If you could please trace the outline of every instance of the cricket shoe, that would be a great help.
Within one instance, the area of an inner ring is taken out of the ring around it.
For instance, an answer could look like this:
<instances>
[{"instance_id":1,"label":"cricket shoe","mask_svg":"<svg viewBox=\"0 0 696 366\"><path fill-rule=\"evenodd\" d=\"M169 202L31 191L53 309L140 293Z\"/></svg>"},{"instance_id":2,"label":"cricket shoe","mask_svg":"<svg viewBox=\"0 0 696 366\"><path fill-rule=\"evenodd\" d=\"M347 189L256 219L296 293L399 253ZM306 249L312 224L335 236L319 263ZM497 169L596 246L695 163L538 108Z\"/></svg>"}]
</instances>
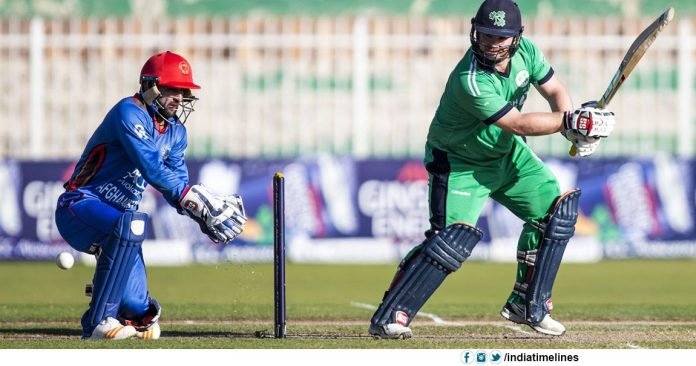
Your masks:
<instances>
[{"instance_id":1,"label":"cricket shoe","mask_svg":"<svg viewBox=\"0 0 696 366\"><path fill-rule=\"evenodd\" d=\"M528 325L537 332L554 336L560 336L564 334L566 330L564 326L559 322L551 318L550 314L546 314L541 322L535 323L528 322L524 316L525 312L524 305L520 304L514 304L506 303L500 311L500 315L509 320L515 323Z\"/></svg>"},{"instance_id":2,"label":"cricket shoe","mask_svg":"<svg viewBox=\"0 0 696 366\"><path fill-rule=\"evenodd\" d=\"M371 324L368 331L375 339L406 339L411 338L413 334L410 328L397 323L393 323L389 324L381 325Z\"/></svg>"},{"instance_id":3,"label":"cricket shoe","mask_svg":"<svg viewBox=\"0 0 696 366\"><path fill-rule=\"evenodd\" d=\"M155 323L145 330L136 332L136 336L138 339L151 340L156 340L160 338L161 331L160 326L158 322L155 322Z\"/></svg>"},{"instance_id":4,"label":"cricket shoe","mask_svg":"<svg viewBox=\"0 0 696 366\"><path fill-rule=\"evenodd\" d=\"M133 326L127 325L122 325L116 318L108 317L98 324L93 331L89 339L103 339L118 340L131 338L136 336L137 331Z\"/></svg>"}]
</instances>

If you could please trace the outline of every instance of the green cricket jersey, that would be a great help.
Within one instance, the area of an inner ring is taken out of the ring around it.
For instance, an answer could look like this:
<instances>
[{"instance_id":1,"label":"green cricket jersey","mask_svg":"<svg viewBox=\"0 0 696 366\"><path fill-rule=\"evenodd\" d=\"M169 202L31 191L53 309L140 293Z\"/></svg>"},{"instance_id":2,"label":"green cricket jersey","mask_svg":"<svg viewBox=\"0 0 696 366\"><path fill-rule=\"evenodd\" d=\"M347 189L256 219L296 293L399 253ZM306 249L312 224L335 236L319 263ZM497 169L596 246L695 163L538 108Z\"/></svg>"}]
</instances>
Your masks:
<instances>
[{"instance_id":1,"label":"green cricket jersey","mask_svg":"<svg viewBox=\"0 0 696 366\"><path fill-rule=\"evenodd\" d=\"M471 48L450 74L446 87L428 133L426 150L429 155L433 147L448 152L451 158L483 164L497 160L512 150L514 138L520 138L492 124L514 107L521 111L532 83L542 84L553 76L553 71L540 50L528 39L522 37L517 51L511 59L509 74L505 75L482 67L477 63ZM426 156L426 160L432 160L431 156Z\"/></svg>"},{"instance_id":2,"label":"green cricket jersey","mask_svg":"<svg viewBox=\"0 0 696 366\"><path fill-rule=\"evenodd\" d=\"M489 69L484 69L478 64L472 51L468 51L450 75L429 131L426 146L426 154L424 162L429 173L429 197L431 232L441 230L455 223L462 222L473 225L477 223L485 203L490 197L500 203L525 222L522 228L517 247L518 252L527 252L538 249L542 234L538 228L552 208L556 198L560 196L560 188L554 174L532 151L521 138L492 124L514 108L521 110L532 83L543 84L553 76L553 71L538 48L529 40L522 38L518 49L510 61L509 74L505 75ZM516 275L517 282L524 283L528 268L528 264L520 261ZM515 291L508 298L509 303L525 303Z\"/></svg>"}]
</instances>

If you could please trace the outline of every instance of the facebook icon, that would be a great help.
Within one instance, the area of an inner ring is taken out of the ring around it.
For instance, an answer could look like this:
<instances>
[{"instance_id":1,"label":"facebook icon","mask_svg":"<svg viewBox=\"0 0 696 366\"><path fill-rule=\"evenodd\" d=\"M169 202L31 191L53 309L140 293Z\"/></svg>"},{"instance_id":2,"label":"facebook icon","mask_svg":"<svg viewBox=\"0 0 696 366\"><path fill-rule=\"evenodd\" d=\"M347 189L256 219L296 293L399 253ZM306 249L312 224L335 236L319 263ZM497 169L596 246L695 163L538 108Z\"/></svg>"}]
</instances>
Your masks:
<instances>
[{"instance_id":1,"label":"facebook icon","mask_svg":"<svg viewBox=\"0 0 696 366\"><path fill-rule=\"evenodd\" d=\"M472 351L463 351L461 355L461 361L465 364L470 364L474 362L474 352Z\"/></svg>"}]
</instances>

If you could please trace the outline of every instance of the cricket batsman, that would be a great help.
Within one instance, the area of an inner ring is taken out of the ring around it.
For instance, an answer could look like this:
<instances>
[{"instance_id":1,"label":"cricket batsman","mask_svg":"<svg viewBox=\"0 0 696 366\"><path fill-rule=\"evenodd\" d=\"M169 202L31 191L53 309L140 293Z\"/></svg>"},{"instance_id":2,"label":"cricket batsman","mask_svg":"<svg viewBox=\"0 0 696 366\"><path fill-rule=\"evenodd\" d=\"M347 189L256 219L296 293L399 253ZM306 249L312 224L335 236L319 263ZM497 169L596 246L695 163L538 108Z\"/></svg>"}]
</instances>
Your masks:
<instances>
[{"instance_id":1,"label":"cricket batsman","mask_svg":"<svg viewBox=\"0 0 696 366\"><path fill-rule=\"evenodd\" d=\"M369 334L379 338L408 338L413 335L409 326L416 314L450 273L456 271L470 255L483 234L475 226L485 202L490 197L507 208L524 222L517 246L517 271L513 289L499 313L506 319L529 326L540 333L556 336L564 335L565 327L551 317L553 285L567 244L573 235L578 213L579 188L561 194L557 179L525 142L525 137L560 133L575 146L580 156L588 157L596 150L601 138L610 136L615 124L614 113L599 109L591 102L574 109L569 95L538 47L524 36L520 10L512 0L485 0L472 20L470 38L471 46L450 74L427 136L424 162L429 175L429 206L431 227L422 243L411 250L402 261L392 282L371 320ZM532 84L546 100L552 112L520 112Z\"/></svg>"},{"instance_id":2,"label":"cricket batsman","mask_svg":"<svg viewBox=\"0 0 696 366\"><path fill-rule=\"evenodd\" d=\"M70 178L64 185L65 191L58 199L55 218L60 234L76 250L98 256L92 283L92 292L89 307L82 317L83 338L100 339L124 339L134 337L156 340L160 335L159 319L161 311L160 304L149 295L141 245L146 237L147 214L137 211L145 186L149 184L159 191L172 207L196 221L204 233L217 243L227 243L239 235L247 221L242 200L240 196L216 196L200 185L190 185L184 154L187 146L187 133L184 125L197 99L191 91L200 87L193 82L193 71L188 61L178 54L167 51L151 56L142 68L139 80L141 86L135 95L123 98L110 110L90 138Z\"/></svg>"}]
</instances>

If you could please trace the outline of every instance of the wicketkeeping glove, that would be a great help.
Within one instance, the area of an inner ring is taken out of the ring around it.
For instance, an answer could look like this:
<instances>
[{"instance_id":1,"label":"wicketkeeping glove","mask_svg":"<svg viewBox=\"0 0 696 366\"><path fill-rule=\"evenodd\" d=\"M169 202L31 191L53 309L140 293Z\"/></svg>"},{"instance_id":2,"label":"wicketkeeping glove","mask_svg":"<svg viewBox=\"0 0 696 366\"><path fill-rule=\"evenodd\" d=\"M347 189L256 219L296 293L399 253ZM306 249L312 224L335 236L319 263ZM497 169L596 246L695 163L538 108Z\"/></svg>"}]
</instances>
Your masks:
<instances>
[{"instance_id":1,"label":"wicketkeeping glove","mask_svg":"<svg viewBox=\"0 0 696 366\"><path fill-rule=\"evenodd\" d=\"M179 203L184 212L198 223L202 232L206 234L211 240L217 243L221 242L226 243L237 237L243 230L243 226L247 220L243 204L242 198L237 195L219 197L211 193L203 186L199 184L190 187Z\"/></svg>"}]
</instances>

